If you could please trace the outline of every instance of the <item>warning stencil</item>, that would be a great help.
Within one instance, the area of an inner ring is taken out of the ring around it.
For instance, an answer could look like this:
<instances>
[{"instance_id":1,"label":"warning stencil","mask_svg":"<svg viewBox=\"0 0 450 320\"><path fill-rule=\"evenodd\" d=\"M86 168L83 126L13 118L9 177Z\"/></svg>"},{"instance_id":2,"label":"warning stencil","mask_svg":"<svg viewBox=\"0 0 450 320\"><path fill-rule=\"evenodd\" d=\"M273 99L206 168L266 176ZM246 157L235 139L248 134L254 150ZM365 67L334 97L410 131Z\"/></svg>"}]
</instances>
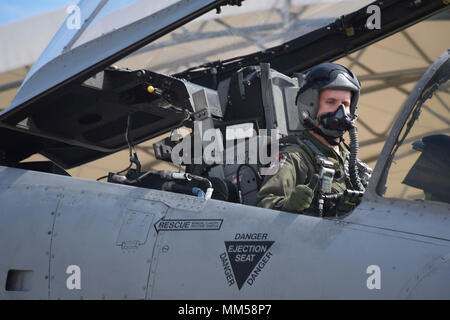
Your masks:
<instances>
[{"instance_id":1,"label":"warning stencil","mask_svg":"<svg viewBox=\"0 0 450 320\"><path fill-rule=\"evenodd\" d=\"M240 290L246 281L251 286L259 273L264 267L272 255L272 253L268 251L275 241L225 241L225 246L238 288ZM258 264L258 272L249 279L250 275Z\"/></svg>"},{"instance_id":2,"label":"warning stencil","mask_svg":"<svg viewBox=\"0 0 450 320\"><path fill-rule=\"evenodd\" d=\"M221 219L167 219L162 218L156 222L154 226L157 232L162 231L182 231L215 230L220 230L223 220Z\"/></svg>"}]
</instances>

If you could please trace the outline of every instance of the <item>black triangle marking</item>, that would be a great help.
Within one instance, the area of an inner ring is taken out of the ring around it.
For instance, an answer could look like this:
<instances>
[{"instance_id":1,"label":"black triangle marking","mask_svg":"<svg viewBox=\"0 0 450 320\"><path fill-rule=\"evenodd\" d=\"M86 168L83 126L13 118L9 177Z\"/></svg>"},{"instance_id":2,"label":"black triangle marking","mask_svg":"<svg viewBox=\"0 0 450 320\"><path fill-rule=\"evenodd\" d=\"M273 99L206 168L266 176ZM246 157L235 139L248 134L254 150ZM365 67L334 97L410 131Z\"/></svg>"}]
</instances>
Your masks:
<instances>
[{"instance_id":1,"label":"black triangle marking","mask_svg":"<svg viewBox=\"0 0 450 320\"><path fill-rule=\"evenodd\" d=\"M225 241L226 250L228 255L238 288L240 290L250 274L260 260L266 253L275 241Z\"/></svg>"}]
</instances>

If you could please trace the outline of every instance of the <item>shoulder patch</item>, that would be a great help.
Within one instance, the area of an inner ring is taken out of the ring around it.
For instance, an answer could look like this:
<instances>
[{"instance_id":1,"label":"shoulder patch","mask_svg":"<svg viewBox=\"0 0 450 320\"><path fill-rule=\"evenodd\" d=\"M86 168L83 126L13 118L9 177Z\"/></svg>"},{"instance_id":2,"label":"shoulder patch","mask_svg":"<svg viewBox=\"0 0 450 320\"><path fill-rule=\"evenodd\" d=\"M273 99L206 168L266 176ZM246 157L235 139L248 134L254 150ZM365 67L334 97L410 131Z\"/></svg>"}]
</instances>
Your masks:
<instances>
[{"instance_id":1,"label":"shoulder patch","mask_svg":"<svg viewBox=\"0 0 450 320\"><path fill-rule=\"evenodd\" d=\"M284 153L279 153L271 163L267 171L266 170L266 175L273 175L277 173L282 167L285 163L287 158L287 155Z\"/></svg>"}]
</instances>

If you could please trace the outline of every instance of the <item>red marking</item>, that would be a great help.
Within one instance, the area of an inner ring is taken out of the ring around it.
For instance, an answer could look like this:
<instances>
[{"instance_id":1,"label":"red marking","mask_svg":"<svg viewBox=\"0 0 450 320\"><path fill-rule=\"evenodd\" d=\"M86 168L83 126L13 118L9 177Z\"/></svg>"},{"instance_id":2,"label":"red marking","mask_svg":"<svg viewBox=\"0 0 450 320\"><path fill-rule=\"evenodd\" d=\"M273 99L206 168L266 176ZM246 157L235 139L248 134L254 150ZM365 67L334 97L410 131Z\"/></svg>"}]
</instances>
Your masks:
<instances>
[{"instance_id":1,"label":"red marking","mask_svg":"<svg viewBox=\"0 0 450 320\"><path fill-rule=\"evenodd\" d=\"M232 182L233 183L237 183L237 175L233 176L231 183ZM241 172L239 175L240 179L241 178L243 174Z\"/></svg>"}]
</instances>

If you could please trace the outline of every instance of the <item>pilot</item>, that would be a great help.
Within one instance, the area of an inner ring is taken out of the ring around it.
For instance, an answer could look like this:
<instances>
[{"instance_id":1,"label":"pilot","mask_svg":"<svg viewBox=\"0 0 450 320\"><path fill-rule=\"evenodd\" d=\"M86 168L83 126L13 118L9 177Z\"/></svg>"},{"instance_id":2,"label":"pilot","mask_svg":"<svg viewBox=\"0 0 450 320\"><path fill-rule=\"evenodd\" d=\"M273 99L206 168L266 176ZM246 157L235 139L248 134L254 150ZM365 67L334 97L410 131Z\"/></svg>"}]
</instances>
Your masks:
<instances>
[{"instance_id":1,"label":"pilot","mask_svg":"<svg viewBox=\"0 0 450 320\"><path fill-rule=\"evenodd\" d=\"M299 109L300 120L305 130L299 135L280 139L280 153L275 161L271 162L270 169L277 173L270 175L266 175L256 198L256 205L261 207L319 216L334 215L338 216L348 213L359 203L359 199L367 182L361 180L362 168L358 174L356 160L353 158L353 171L349 169L350 150L356 154L358 146L356 132L354 125L358 100L360 91L360 83L354 74L348 69L340 65L332 63L323 63L313 68L306 76L296 98L296 103ZM350 131L355 145L350 148L343 140L344 131ZM360 191L344 196L346 190L355 190ZM360 168L366 165L359 162ZM352 176L349 171L353 172Z\"/></svg>"}]
</instances>

